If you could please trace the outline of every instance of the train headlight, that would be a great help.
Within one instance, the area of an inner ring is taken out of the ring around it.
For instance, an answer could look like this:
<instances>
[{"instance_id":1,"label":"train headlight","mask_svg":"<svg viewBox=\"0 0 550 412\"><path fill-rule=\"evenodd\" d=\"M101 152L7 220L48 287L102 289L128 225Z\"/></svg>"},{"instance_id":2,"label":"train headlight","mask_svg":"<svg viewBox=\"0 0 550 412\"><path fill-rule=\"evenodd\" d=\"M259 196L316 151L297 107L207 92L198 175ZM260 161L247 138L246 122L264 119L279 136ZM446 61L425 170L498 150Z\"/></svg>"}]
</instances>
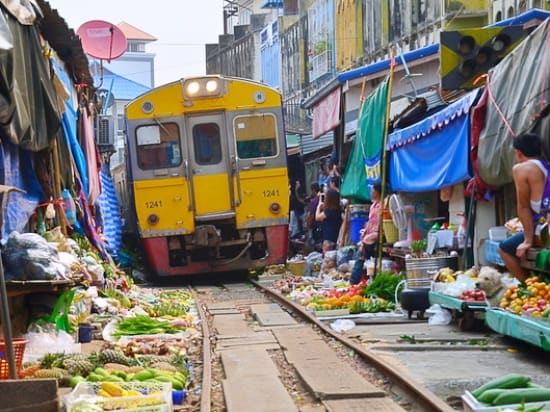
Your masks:
<instances>
[{"instance_id":1,"label":"train headlight","mask_svg":"<svg viewBox=\"0 0 550 412\"><path fill-rule=\"evenodd\" d=\"M210 97L217 97L222 95L223 91L223 85L222 81L219 77L211 76L199 78L194 78L188 79L183 81L183 93L185 99L192 99Z\"/></svg>"},{"instance_id":2,"label":"train headlight","mask_svg":"<svg viewBox=\"0 0 550 412\"><path fill-rule=\"evenodd\" d=\"M275 202L270 204L269 209L272 213L276 214L280 213L281 209L281 205L278 203Z\"/></svg>"},{"instance_id":3,"label":"train headlight","mask_svg":"<svg viewBox=\"0 0 550 412\"><path fill-rule=\"evenodd\" d=\"M210 79L212 80L208 80L206 84L206 91L209 93L216 93L219 87L219 83L218 79Z\"/></svg>"},{"instance_id":4,"label":"train headlight","mask_svg":"<svg viewBox=\"0 0 550 412\"><path fill-rule=\"evenodd\" d=\"M198 81L191 81L193 82L189 82L186 86L186 93L191 97L196 96L197 94L200 90L200 85Z\"/></svg>"},{"instance_id":5,"label":"train headlight","mask_svg":"<svg viewBox=\"0 0 550 412\"><path fill-rule=\"evenodd\" d=\"M155 214L151 214L147 217L147 221L149 225L156 225L159 221L159 216Z\"/></svg>"}]
</instances>

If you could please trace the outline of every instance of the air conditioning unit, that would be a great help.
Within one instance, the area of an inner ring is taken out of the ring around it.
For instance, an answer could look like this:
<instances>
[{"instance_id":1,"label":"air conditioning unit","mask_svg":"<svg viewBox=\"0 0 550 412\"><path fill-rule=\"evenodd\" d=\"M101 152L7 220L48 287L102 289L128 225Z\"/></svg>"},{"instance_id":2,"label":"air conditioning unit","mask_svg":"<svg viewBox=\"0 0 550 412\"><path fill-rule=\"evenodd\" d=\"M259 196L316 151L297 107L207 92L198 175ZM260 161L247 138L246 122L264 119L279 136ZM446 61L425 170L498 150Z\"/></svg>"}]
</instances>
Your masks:
<instances>
[{"instance_id":1,"label":"air conditioning unit","mask_svg":"<svg viewBox=\"0 0 550 412\"><path fill-rule=\"evenodd\" d=\"M114 119L112 115L97 115L95 123L95 131L96 141L98 145L103 146L114 146Z\"/></svg>"}]
</instances>

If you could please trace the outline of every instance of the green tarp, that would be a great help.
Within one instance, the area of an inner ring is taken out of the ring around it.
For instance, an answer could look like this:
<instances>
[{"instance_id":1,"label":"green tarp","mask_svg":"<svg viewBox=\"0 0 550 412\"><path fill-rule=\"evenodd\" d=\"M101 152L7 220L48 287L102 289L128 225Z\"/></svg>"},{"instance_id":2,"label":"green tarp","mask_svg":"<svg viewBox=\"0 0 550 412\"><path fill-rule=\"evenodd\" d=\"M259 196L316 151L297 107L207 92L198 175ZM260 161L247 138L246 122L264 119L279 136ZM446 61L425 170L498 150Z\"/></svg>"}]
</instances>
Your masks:
<instances>
[{"instance_id":1,"label":"green tarp","mask_svg":"<svg viewBox=\"0 0 550 412\"><path fill-rule=\"evenodd\" d=\"M363 103L361 107L358 122L358 127L349 158L345 167L345 171L341 187L341 196L352 198L355 201L370 201L370 191L368 185L380 180L381 176L384 138L386 132L388 99L390 80L390 73L380 85Z\"/></svg>"}]
</instances>

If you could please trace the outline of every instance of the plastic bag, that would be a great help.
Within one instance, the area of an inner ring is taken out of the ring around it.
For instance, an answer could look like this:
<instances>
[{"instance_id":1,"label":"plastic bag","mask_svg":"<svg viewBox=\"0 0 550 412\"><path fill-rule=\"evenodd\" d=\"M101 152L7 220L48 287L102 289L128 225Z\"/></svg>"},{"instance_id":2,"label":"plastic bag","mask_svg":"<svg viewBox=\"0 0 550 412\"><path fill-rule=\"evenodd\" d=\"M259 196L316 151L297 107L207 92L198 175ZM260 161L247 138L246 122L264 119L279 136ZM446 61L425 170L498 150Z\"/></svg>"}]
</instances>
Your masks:
<instances>
[{"instance_id":1,"label":"plastic bag","mask_svg":"<svg viewBox=\"0 0 550 412\"><path fill-rule=\"evenodd\" d=\"M35 326L35 331L31 331L24 335L24 337L29 340L25 347L24 358L24 362L31 362L35 361L51 351L54 347L56 353L78 353L77 349L79 346L74 344L74 339L71 335L64 331L55 331L55 325L50 325L53 327L40 329L39 326Z\"/></svg>"},{"instance_id":2,"label":"plastic bag","mask_svg":"<svg viewBox=\"0 0 550 412\"><path fill-rule=\"evenodd\" d=\"M339 333L347 331L352 329L356 326L354 322L352 320L348 319L337 319L337 320L331 323L330 325L333 330Z\"/></svg>"},{"instance_id":3,"label":"plastic bag","mask_svg":"<svg viewBox=\"0 0 550 412\"><path fill-rule=\"evenodd\" d=\"M434 304L427 309L425 313L429 315L428 324L431 325L448 325L452 320L452 313L448 310L442 307L438 304Z\"/></svg>"}]
</instances>

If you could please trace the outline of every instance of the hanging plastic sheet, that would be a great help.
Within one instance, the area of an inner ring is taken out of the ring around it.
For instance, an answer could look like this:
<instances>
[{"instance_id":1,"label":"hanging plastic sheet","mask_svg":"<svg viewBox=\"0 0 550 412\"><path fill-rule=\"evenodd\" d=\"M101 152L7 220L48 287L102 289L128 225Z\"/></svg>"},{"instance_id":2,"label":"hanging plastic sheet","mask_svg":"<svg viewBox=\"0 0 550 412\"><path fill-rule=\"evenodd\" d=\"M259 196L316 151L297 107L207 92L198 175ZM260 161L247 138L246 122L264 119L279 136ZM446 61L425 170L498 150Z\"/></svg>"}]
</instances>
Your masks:
<instances>
[{"instance_id":1,"label":"hanging plastic sheet","mask_svg":"<svg viewBox=\"0 0 550 412\"><path fill-rule=\"evenodd\" d=\"M4 126L6 136L14 143L27 150L38 151L48 148L60 125L60 116L57 108L55 91L50 78L49 69L46 65L43 54L37 26L20 24L15 18L5 12L0 23L6 23L3 29L8 28L13 39L13 49L11 53L13 66L3 66L7 71L3 73L4 83L12 85L8 100L14 104L14 111L8 122ZM0 8L0 14L4 10Z\"/></svg>"},{"instance_id":2,"label":"hanging plastic sheet","mask_svg":"<svg viewBox=\"0 0 550 412\"><path fill-rule=\"evenodd\" d=\"M42 190L36 176L33 161L32 153L19 148L8 142L3 141L1 147L1 172L3 184L15 187L25 192L16 192L6 193L2 196L9 196L9 200L7 203L1 233L2 239L6 239L9 234L13 231L23 232L25 227L43 195Z\"/></svg>"},{"instance_id":3,"label":"hanging plastic sheet","mask_svg":"<svg viewBox=\"0 0 550 412\"><path fill-rule=\"evenodd\" d=\"M549 111L550 93L549 81L550 75L550 19L546 19L511 53L506 56L499 64L489 71L487 83L487 102L485 123L479 137L478 159L479 175L486 184L498 187L512 182L512 168L515 162L515 156L512 147L512 137L531 130L540 134L543 140L543 149L545 156L550 157L550 136L548 132L550 121Z\"/></svg>"},{"instance_id":4,"label":"hanging plastic sheet","mask_svg":"<svg viewBox=\"0 0 550 412\"><path fill-rule=\"evenodd\" d=\"M102 191L98 199L98 202L102 218L102 229L106 244L106 249L115 259L121 246L122 232L122 224L118 200L111 176L109 174L107 165L103 163L100 174Z\"/></svg>"},{"instance_id":5,"label":"hanging plastic sheet","mask_svg":"<svg viewBox=\"0 0 550 412\"><path fill-rule=\"evenodd\" d=\"M345 197L350 197L358 201L366 201L370 200L370 192L367 183L367 166L373 162L371 170L381 170L378 160L382 158L384 135L386 131L386 123L388 99L390 87L390 76L388 75L384 81L363 103L361 107L358 123L358 127L346 168L341 187L341 195Z\"/></svg>"},{"instance_id":6,"label":"hanging plastic sheet","mask_svg":"<svg viewBox=\"0 0 550 412\"><path fill-rule=\"evenodd\" d=\"M466 180L471 177L471 173L469 160L470 134L469 110L477 97L479 90L475 90L442 110L420 122L406 128L397 130L388 136L388 145L386 149L390 151L389 172L390 185L393 191L421 192L437 190Z\"/></svg>"}]
</instances>

